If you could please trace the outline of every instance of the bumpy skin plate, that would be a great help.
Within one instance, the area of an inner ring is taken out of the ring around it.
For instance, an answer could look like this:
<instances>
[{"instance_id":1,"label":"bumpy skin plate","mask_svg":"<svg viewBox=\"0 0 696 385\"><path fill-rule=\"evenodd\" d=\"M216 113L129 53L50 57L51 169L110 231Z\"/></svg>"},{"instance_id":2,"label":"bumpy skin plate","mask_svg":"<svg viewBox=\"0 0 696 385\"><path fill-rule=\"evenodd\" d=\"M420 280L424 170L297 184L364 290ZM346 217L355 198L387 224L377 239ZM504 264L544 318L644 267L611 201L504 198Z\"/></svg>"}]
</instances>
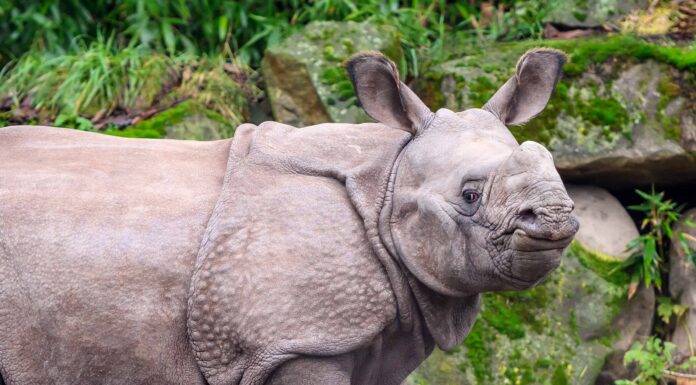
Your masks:
<instances>
[{"instance_id":1,"label":"bumpy skin plate","mask_svg":"<svg viewBox=\"0 0 696 385\"><path fill-rule=\"evenodd\" d=\"M320 125L299 130L279 123L266 123L259 127L246 125L237 130L224 187L207 230L192 281L189 309L189 331L196 359L211 384L262 384L277 365L300 355L335 356L369 344L396 316L396 303L387 275L368 239L365 221L376 223L392 165L410 135L375 124L356 126ZM370 364L380 366L380 358ZM357 371L369 372L368 367Z\"/></svg>"}]
</instances>

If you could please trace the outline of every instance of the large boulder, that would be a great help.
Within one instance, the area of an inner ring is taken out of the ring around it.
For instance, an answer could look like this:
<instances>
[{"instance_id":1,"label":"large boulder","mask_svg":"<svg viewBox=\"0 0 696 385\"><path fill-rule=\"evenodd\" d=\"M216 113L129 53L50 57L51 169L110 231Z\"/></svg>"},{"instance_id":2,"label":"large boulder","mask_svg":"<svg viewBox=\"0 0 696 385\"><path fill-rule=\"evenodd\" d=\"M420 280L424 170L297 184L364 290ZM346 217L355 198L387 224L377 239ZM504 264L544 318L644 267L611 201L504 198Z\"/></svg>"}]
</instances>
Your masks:
<instances>
[{"instance_id":1,"label":"large boulder","mask_svg":"<svg viewBox=\"0 0 696 385\"><path fill-rule=\"evenodd\" d=\"M274 118L278 121L297 126L304 126L326 122L341 122L358 123L368 121L367 115L357 105L352 86L342 67L342 62L351 55L360 51L372 50L381 51L397 63L401 62L402 53L399 34L393 27L367 23L318 21L310 23L302 30L295 33L266 51L262 64L262 71Z\"/></svg>"},{"instance_id":2,"label":"large boulder","mask_svg":"<svg viewBox=\"0 0 696 385\"><path fill-rule=\"evenodd\" d=\"M462 57L436 65L413 85L425 97L432 108L443 106L457 111L483 105L499 85L511 76L515 61L527 49L541 45L559 48L569 53L569 62L564 69L565 74L545 111L526 125L509 127L518 140L534 140L551 148L558 169L565 180L576 183L585 183L614 188L626 188L653 183L680 183L696 180L696 78L693 73L696 63L682 59L694 54L692 49L661 46L626 36L617 36L608 38L565 41L498 43L471 50Z\"/></svg>"},{"instance_id":3,"label":"large boulder","mask_svg":"<svg viewBox=\"0 0 696 385\"><path fill-rule=\"evenodd\" d=\"M620 355L635 341L647 335L652 327L652 318L641 315L654 312L655 299L652 290L641 290L631 300L627 300L627 275L612 271L626 256L622 246L617 246L618 242L629 241L639 233L621 204L605 190L583 186L569 186L568 191L575 204L581 228L574 242L565 253L560 267L545 282L533 289L520 292L485 293L481 313L471 333L463 344L450 353L436 351L409 379L410 384L478 385L487 384L595 384L599 378L617 378L626 373L620 373L609 362Z\"/></svg>"},{"instance_id":4,"label":"large boulder","mask_svg":"<svg viewBox=\"0 0 696 385\"><path fill-rule=\"evenodd\" d=\"M588 251L606 258L618 258L624 261L628 256L626 245L639 236L638 230L631 217L618 200L606 190L594 186L567 185L567 192L575 204L574 212L581 225L575 237L575 241Z\"/></svg>"},{"instance_id":5,"label":"large boulder","mask_svg":"<svg viewBox=\"0 0 696 385\"><path fill-rule=\"evenodd\" d=\"M682 322L678 322L672 337L672 341L677 347L677 352L683 356L691 356L696 349L693 339L696 335L696 269L693 263L687 260L685 250L679 245L678 235L683 232L689 234L693 237L696 237L696 228L690 227L682 223L675 227L670 254L669 289L671 297L676 299L679 303L688 307L688 311L684 314ZM689 218L692 222L696 222L696 208L684 213L683 218ZM696 250L696 241L687 238L687 243L692 250Z\"/></svg>"}]
</instances>

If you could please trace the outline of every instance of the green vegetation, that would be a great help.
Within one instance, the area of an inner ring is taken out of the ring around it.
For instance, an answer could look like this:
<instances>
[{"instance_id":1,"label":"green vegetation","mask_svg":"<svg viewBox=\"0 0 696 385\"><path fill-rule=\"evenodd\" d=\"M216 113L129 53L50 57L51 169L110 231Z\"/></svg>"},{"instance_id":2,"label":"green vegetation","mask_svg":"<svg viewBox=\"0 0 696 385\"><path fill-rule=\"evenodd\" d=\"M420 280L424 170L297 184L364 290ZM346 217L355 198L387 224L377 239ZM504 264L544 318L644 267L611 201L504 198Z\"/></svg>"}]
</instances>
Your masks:
<instances>
[{"instance_id":1,"label":"green vegetation","mask_svg":"<svg viewBox=\"0 0 696 385\"><path fill-rule=\"evenodd\" d=\"M666 384L665 375L666 370L678 373L683 373L696 368L696 357L691 357L683 363L675 365L672 353L675 349L675 345L669 342L664 342L659 338L655 337L651 337L643 344L635 343L628 352L624 355L624 361L626 365L637 364L640 373L632 380L622 380L616 381L615 385L657 385Z\"/></svg>"},{"instance_id":2,"label":"green vegetation","mask_svg":"<svg viewBox=\"0 0 696 385\"><path fill-rule=\"evenodd\" d=\"M23 123L31 119L36 123L78 128L82 130L107 129L108 133L116 134L119 127L130 126L155 112L162 111L188 100L200 112L234 126L244 122L248 102L256 97L257 90L247 82L249 75L245 67L220 57L194 57L186 54L172 57L154 52L141 46L134 46L118 49L112 39L99 40L88 46L79 48L75 53L55 56L31 52L0 72L0 99L7 100L10 110L20 113L30 106L29 117L10 113L3 121ZM160 137L165 134L156 129L132 127L118 135L131 136ZM148 124L157 126L162 119L179 114L177 109L173 109L157 121ZM121 124L118 119L108 120L110 116L120 117Z\"/></svg>"},{"instance_id":3,"label":"green vegetation","mask_svg":"<svg viewBox=\"0 0 696 385\"><path fill-rule=\"evenodd\" d=\"M564 68L564 72L571 76L577 76L585 72L590 64L605 62L609 57L630 58L641 60L651 59L671 65L681 70L696 69L696 49L667 46L646 42L638 38L627 35L619 35L611 38L596 38L581 40L571 40L551 42L548 45L571 53L568 62Z\"/></svg>"},{"instance_id":4,"label":"green vegetation","mask_svg":"<svg viewBox=\"0 0 696 385\"><path fill-rule=\"evenodd\" d=\"M174 60L162 55L155 54L141 47L128 47L118 50L113 43L113 39L97 41L89 46L80 48L75 54L49 56L34 52L25 55L13 67L8 67L0 76L0 95L11 97L16 105L26 98L30 98L34 106L43 110L53 117L61 113L70 115L85 114L93 115L103 109L107 114L116 109L130 110L138 103L149 105L160 90L161 83L166 80L168 69L174 64Z\"/></svg>"},{"instance_id":5,"label":"green vegetation","mask_svg":"<svg viewBox=\"0 0 696 385\"><path fill-rule=\"evenodd\" d=\"M247 0L239 1L213 0L177 1L123 0L70 1L41 0L29 2L0 1L0 17L9 21L0 25L0 41L4 41L0 53L0 63L34 49L56 53L65 53L79 49L79 41L93 42L99 34L111 36L126 45L135 44L171 54L186 52L190 54L215 54L231 50L241 61L257 66L266 47L275 44L304 25L315 20L336 20L369 21L395 26L404 36L403 43L413 68L417 67L417 50L421 48L442 48L446 36L456 33L464 36L485 39L515 39L540 36L543 29L542 20L553 8L558 1L547 0L501 1L498 8L492 8L493 16L473 2L366 0L322 0L318 1L298 0Z\"/></svg>"},{"instance_id":6,"label":"green vegetation","mask_svg":"<svg viewBox=\"0 0 696 385\"><path fill-rule=\"evenodd\" d=\"M617 268L621 265L622 260L617 258L600 253L596 251L590 251L585 248L577 241L573 241L568 249L572 255L576 256L582 265L596 273L604 279L618 285L625 285L629 283L629 277L627 273Z\"/></svg>"},{"instance_id":7,"label":"green vegetation","mask_svg":"<svg viewBox=\"0 0 696 385\"><path fill-rule=\"evenodd\" d=\"M606 354L616 337L609 329L612 321L626 301L624 284L614 284L582 266L582 259L570 251L564 258L559 269L542 284L532 289L516 292L485 293L479 318L462 346L437 362L456 363L465 378L473 384L507 383L524 385L541 384L565 384L580 383L583 376L599 370ZM603 260L598 259L593 262L598 271L606 272L617 262L612 260L605 265ZM605 334L595 335L588 340L582 338L588 330L603 330Z\"/></svg>"},{"instance_id":8,"label":"green vegetation","mask_svg":"<svg viewBox=\"0 0 696 385\"><path fill-rule=\"evenodd\" d=\"M647 287L654 285L658 291L662 291L662 283L667 271L667 252L669 243L673 236L673 227L679 220L683 206L678 206L676 202L665 198L664 192L656 193L653 186L650 194L636 189L637 194L643 198L644 202L638 205L628 206L629 209L643 213L645 217L641 224L641 230L648 230L628 244L627 249L633 253L613 271L624 270L630 275L631 282L635 284L643 283ZM678 243L687 255L687 259L696 265L695 254L690 248L686 240L690 235L681 231L677 236ZM694 223L687 218L684 222L687 226L696 227Z\"/></svg>"}]
</instances>

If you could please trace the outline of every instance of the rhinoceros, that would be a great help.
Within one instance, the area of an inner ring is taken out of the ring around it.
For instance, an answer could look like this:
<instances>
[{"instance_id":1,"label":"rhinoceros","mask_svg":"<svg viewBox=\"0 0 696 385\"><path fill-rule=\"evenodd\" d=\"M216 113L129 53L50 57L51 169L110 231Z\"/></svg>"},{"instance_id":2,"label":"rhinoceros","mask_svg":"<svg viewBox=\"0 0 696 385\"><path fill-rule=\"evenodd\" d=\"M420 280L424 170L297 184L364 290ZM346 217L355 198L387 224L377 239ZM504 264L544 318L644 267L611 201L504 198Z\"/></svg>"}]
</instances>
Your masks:
<instances>
[{"instance_id":1,"label":"rhinoceros","mask_svg":"<svg viewBox=\"0 0 696 385\"><path fill-rule=\"evenodd\" d=\"M400 384L435 348L451 349L464 340L476 319L482 292L525 289L535 285L559 265L561 254L578 229L571 202L547 149L535 142L518 143L505 125L523 123L543 111L558 81L566 56L557 50L535 49L522 56L512 76L481 109L432 111L400 80L394 63L379 53L360 53L345 63L360 104L377 123L317 125L298 129L278 122L240 125L232 139L208 142L119 138L67 129L22 126L0 129L0 371L6 384L245 384Z\"/></svg>"}]
</instances>

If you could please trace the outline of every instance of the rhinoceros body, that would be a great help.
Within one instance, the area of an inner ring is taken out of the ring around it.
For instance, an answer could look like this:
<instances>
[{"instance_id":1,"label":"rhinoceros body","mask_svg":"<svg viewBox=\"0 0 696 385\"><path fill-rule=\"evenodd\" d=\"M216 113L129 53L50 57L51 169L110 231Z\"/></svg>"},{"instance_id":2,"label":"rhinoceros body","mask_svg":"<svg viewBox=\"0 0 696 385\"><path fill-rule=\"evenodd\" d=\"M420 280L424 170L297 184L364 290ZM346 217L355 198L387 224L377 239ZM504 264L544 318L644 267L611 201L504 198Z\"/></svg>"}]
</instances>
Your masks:
<instances>
[{"instance_id":1,"label":"rhinoceros body","mask_svg":"<svg viewBox=\"0 0 696 385\"><path fill-rule=\"evenodd\" d=\"M205 143L122 139L72 130L43 127L13 127L0 129L0 280L0 364L3 376L10 384L75 383L204 383L186 340L186 301L191 273L205 228L220 191L228 157L229 141Z\"/></svg>"},{"instance_id":2,"label":"rhinoceros body","mask_svg":"<svg viewBox=\"0 0 696 385\"><path fill-rule=\"evenodd\" d=\"M535 143L517 144L503 124L526 120L544 108L557 79L562 57L554 51L534 51L521 60L517 73L482 110L430 112L403 84L399 85L394 65L381 56L361 55L347 64L359 98L368 113L381 123L320 125L298 129L275 122L239 126L233 139L206 143L162 140L124 139L49 127L15 127L0 129L0 309L0 373L7 384L399 384L437 346L447 350L462 342L478 313L479 293L489 290L520 289L534 285L557 266L560 253L578 228L570 213L572 206L547 151Z\"/></svg>"}]
</instances>

